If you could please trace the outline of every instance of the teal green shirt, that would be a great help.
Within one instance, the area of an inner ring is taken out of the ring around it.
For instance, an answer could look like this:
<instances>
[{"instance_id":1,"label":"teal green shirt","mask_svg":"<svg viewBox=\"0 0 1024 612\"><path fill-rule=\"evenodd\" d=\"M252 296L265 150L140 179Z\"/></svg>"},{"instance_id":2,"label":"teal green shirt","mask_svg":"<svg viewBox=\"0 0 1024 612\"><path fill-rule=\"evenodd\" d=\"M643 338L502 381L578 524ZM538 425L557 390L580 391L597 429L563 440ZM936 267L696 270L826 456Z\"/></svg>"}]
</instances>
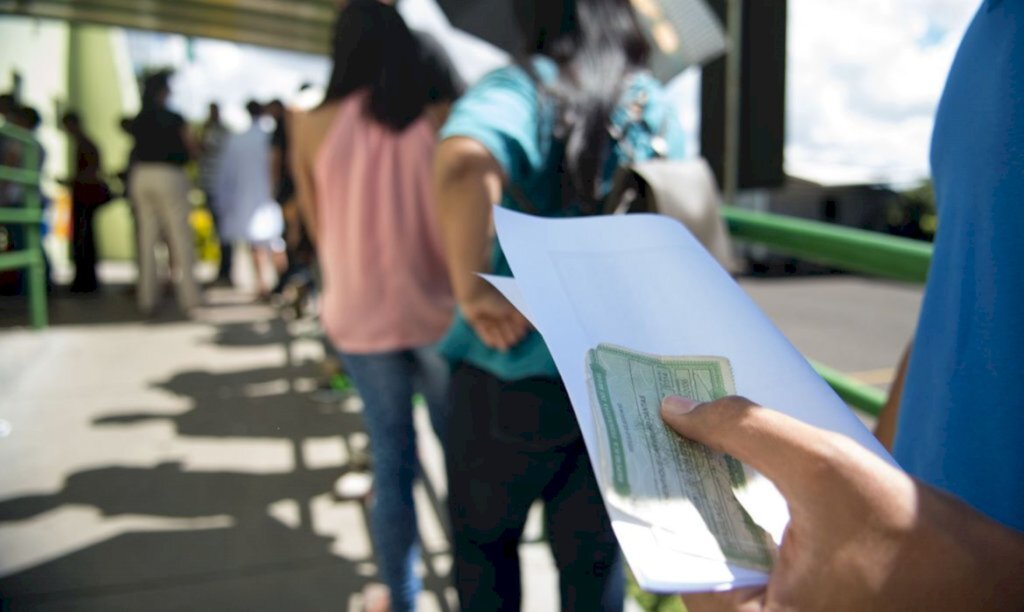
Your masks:
<instances>
[{"instance_id":1,"label":"teal green shirt","mask_svg":"<svg viewBox=\"0 0 1024 612\"><path fill-rule=\"evenodd\" d=\"M441 133L441 138L468 137L484 145L501 166L510 184L515 185L535 209L526 212L548 216L566 216L574 214L562 201L562 183L558 171L565 146L555 138L556 110L549 101L539 96L535 83L522 67L513 65L490 73L474 86L458 101ZM606 189L610 189L615 169L631 160L625 149L632 149L634 162L654 157L650 139L656 135L665 138L670 159L682 157L684 137L675 110L666 98L659 82L645 72L632 78L621 105L612 113L611 124L623 128L625 136L613 145L604 176ZM465 361L504 380L516 380L531 377L558 377L556 366L540 334L534 331L508 352L497 351L483 344L461 314L457 313L452 326L441 345L441 350L452 362ZM541 80L552 81L557 77L557 66L547 58L537 57L533 66ZM494 244L491 268L496 275L511 276L511 271L499 244ZM643 107L643 130L630 122L628 106L641 96L648 101ZM500 206L516 210L522 209L507 193Z\"/></svg>"}]
</instances>

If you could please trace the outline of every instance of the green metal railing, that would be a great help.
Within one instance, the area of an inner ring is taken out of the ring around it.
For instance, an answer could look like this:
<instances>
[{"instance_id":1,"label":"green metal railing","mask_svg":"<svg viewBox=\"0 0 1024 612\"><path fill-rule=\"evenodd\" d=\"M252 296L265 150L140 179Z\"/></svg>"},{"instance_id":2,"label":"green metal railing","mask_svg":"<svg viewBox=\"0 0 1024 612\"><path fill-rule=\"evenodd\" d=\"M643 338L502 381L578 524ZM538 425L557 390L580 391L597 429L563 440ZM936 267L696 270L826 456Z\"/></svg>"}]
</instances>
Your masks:
<instances>
[{"instance_id":1,"label":"green metal railing","mask_svg":"<svg viewBox=\"0 0 1024 612\"><path fill-rule=\"evenodd\" d=\"M23 186L24 200L19 206L0 206L0 224L13 225L23 225L24 244L22 250L0 253L0 271L22 269L26 270L30 317L33 328L44 328L47 324L47 308L45 260L43 254L40 229L43 219L40 189L40 174L38 170L42 153L39 143L26 131L9 124L0 124L0 138L20 143L23 151L21 168L0 166L0 182L15 183Z\"/></svg>"},{"instance_id":2,"label":"green metal railing","mask_svg":"<svg viewBox=\"0 0 1024 612\"><path fill-rule=\"evenodd\" d=\"M770 250L813 262L878 277L908 282L925 283L932 254L932 245L929 243L831 224L725 206L722 213L733 237L739 240L765 246ZM847 403L866 413L877 416L886 400L886 394L822 364L811 362L818 372Z\"/></svg>"}]
</instances>

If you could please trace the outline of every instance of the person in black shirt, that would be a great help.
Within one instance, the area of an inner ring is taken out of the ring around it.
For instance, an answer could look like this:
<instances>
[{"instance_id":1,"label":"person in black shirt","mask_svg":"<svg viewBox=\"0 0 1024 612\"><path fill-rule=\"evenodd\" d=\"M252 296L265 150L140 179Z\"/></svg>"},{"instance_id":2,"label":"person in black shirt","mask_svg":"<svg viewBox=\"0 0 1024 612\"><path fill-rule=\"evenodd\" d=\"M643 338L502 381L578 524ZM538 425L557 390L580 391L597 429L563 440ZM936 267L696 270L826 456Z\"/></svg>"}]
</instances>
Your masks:
<instances>
[{"instance_id":1,"label":"person in black shirt","mask_svg":"<svg viewBox=\"0 0 1024 612\"><path fill-rule=\"evenodd\" d=\"M187 196L189 185L183 167L198 152L183 118L165 107L170 94L169 73L159 72L147 78L144 86L142 110L129 126L135 140L134 157L130 180L130 193L136 216L139 251L139 277L137 293L138 306L147 315L155 309L159 292L155 248L161 235L167 239L171 261L177 269L173 271L179 307L188 314L199 303L199 290L193 275L193 235L188 221L190 206Z\"/></svg>"},{"instance_id":2,"label":"person in black shirt","mask_svg":"<svg viewBox=\"0 0 1024 612\"><path fill-rule=\"evenodd\" d=\"M102 168L100 151L93 141L84 133L79 116L73 112L67 112L61 120L64 129L74 142L75 160L74 174L71 179L72 211L72 257L75 267L75 276L70 290L75 293L91 293L98 289L98 281L96 273L97 253L95 243L93 224L95 214L99 206L110 200L109 189L101 177Z\"/></svg>"}]
</instances>

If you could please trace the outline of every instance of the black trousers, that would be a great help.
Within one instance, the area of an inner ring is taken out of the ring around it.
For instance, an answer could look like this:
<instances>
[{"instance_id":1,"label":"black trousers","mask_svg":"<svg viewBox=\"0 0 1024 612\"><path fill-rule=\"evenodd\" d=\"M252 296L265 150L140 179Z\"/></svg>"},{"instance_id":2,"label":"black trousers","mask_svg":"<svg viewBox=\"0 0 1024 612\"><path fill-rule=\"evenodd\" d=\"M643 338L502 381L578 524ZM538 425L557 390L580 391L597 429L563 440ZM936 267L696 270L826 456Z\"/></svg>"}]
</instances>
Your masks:
<instances>
[{"instance_id":1,"label":"black trousers","mask_svg":"<svg viewBox=\"0 0 1024 612\"><path fill-rule=\"evenodd\" d=\"M222 281L230 281L233 262L233 255L234 245L231 241L226 242L219 239L220 233L220 220L214 200L212 189L205 190L207 207L214 221L215 230L217 231L220 249L220 259L218 270L217 280Z\"/></svg>"},{"instance_id":2,"label":"black trousers","mask_svg":"<svg viewBox=\"0 0 1024 612\"><path fill-rule=\"evenodd\" d=\"M72 203L72 215L73 219L72 236L72 257L75 267L75 275L72 285L72 291L81 292L89 292L94 291L99 287L96 272L97 254L94 231L94 219L97 207L86 202L81 198L75 198Z\"/></svg>"},{"instance_id":3,"label":"black trousers","mask_svg":"<svg viewBox=\"0 0 1024 612\"><path fill-rule=\"evenodd\" d=\"M521 589L518 547L530 506L537 498L544 501L547 532L559 574L562 610L621 610L623 605L623 575L620 554L564 385L558 379L536 378L506 382L466 363L455 367L450 388L452 413L446 454L449 487L448 500L453 535L454 579L463 611L520 611Z\"/></svg>"}]
</instances>

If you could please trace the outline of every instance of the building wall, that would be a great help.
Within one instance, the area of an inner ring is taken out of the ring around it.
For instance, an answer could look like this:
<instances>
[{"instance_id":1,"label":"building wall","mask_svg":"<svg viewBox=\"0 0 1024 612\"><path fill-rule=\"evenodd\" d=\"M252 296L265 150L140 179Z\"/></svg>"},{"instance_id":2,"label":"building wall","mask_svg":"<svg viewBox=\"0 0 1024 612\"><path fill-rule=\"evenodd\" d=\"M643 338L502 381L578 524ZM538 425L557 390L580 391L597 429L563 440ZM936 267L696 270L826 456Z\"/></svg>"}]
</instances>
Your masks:
<instances>
[{"instance_id":1,"label":"building wall","mask_svg":"<svg viewBox=\"0 0 1024 612\"><path fill-rule=\"evenodd\" d=\"M68 95L67 53L69 36L69 29L66 23L20 17L0 16L0 92L8 92L14 87L15 73L21 77L20 102L36 109L43 118L38 136L46 151L44 192L53 199L58 189L55 180L66 176L68 153L66 140L57 125L62 106Z\"/></svg>"}]
</instances>

